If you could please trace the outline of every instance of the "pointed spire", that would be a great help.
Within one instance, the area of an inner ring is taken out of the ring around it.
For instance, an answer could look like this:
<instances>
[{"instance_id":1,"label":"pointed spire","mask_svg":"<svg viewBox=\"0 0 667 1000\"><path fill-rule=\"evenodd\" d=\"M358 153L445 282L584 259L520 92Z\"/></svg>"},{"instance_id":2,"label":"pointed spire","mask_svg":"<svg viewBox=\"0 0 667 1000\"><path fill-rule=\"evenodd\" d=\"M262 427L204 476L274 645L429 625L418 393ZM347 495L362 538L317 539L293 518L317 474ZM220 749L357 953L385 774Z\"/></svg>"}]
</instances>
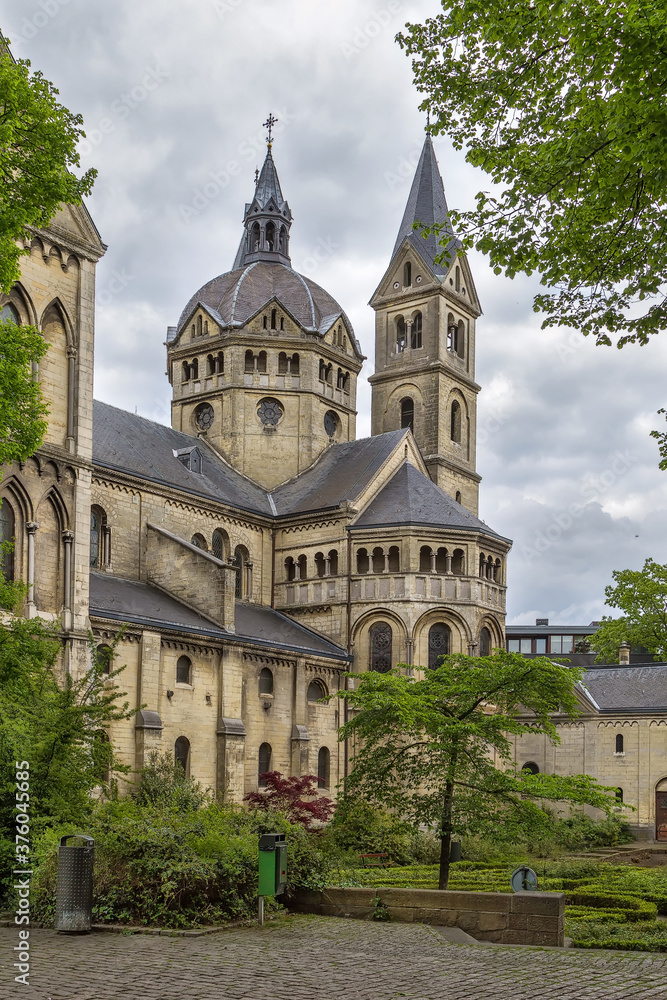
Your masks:
<instances>
[{"instance_id":1,"label":"pointed spire","mask_svg":"<svg viewBox=\"0 0 667 1000\"><path fill-rule=\"evenodd\" d=\"M278 262L290 266L289 249L289 234L292 218L288 203L284 199L272 154L272 143L267 140L267 153L261 172L255 172L255 190L252 202L245 205L244 222L244 233L234 263L234 270L258 260Z\"/></svg>"},{"instance_id":2,"label":"pointed spire","mask_svg":"<svg viewBox=\"0 0 667 1000\"><path fill-rule=\"evenodd\" d=\"M446 269L446 264L435 264L435 257L446 249L452 250L459 245L450 222L443 184L439 171L431 137L428 130L392 255L392 261L406 238L433 269L434 273L443 273ZM437 238L433 233L424 239L419 229L414 231L412 226L416 221L425 226L443 223L444 227Z\"/></svg>"}]
</instances>

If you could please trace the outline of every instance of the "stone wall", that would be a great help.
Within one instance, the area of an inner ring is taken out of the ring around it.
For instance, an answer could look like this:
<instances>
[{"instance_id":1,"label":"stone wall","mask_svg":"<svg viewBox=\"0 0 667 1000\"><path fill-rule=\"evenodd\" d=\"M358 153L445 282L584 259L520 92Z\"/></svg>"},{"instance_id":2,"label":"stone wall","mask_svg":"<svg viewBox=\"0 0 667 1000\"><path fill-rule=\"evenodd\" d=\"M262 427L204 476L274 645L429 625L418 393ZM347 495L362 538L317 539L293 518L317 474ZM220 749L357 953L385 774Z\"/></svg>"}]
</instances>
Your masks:
<instances>
[{"instance_id":1,"label":"stone wall","mask_svg":"<svg viewBox=\"0 0 667 1000\"><path fill-rule=\"evenodd\" d=\"M561 893L532 892L520 893L492 893L386 888L329 888L319 892L300 892L289 905L297 911L370 920L376 895L386 907L391 919L400 922L415 922L460 928L479 940L507 944L564 946L564 922L565 896Z\"/></svg>"}]
</instances>

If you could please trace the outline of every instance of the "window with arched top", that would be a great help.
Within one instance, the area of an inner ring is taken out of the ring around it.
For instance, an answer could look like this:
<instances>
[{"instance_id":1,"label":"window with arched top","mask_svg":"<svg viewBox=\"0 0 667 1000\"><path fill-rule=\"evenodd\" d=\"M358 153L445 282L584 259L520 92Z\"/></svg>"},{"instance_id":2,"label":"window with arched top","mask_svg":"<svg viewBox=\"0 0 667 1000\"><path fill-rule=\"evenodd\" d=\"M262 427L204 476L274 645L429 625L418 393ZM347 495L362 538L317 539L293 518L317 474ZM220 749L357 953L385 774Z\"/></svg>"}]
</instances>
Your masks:
<instances>
[{"instance_id":1,"label":"window with arched top","mask_svg":"<svg viewBox=\"0 0 667 1000\"><path fill-rule=\"evenodd\" d=\"M183 655L178 658L176 669L176 683L185 684L191 685L192 681L192 663L189 657L185 655Z\"/></svg>"},{"instance_id":2,"label":"window with arched top","mask_svg":"<svg viewBox=\"0 0 667 1000\"><path fill-rule=\"evenodd\" d=\"M204 536L200 533L195 533L191 538L191 544L200 549L206 551L208 550L207 542Z\"/></svg>"},{"instance_id":3,"label":"window with arched top","mask_svg":"<svg viewBox=\"0 0 667 1000\"><path fill-rule=\"evenodd\" d=\"M245 354L245 358L244 369L245 373L250 373L254 372L254 356L252 350L246 350Z\"/></svg>"},{"instance_id":4,"label":"window with arched top","mask_svg":"<svg viewBox=\"0 0 667 1000\"><path fill-rule=\"evenodd\" d=\"M333 549L328 552L329 567L329 571L328 575L334 576L338 575L338 551L335 549Z\"/></svg>"},{"instance_id":5,"label":"window with arched top","mask_svg":"<svg viewBox=\"0 0 667 1000\"><path fill-rule=\"evenodd\" d=\"M10 581L14 580L14 554L15 520L14 510L8 500L3 499L0 508L0 544L5 545L0 551L0 570L5 580Z\"/></svg>"},{"instance_id":6,"label":"window with arched top","mask_svg":"<svg viewBox=\"0 0 667 1000\"><path fill-rule=\"evenodd\" d=\"M200 314L197 318L197 335L200 336L202 335L202 317Z\"/></svg>"},{"instance_id":7,"label":"window with arched top","mask_svg":"<svg viewBox=\"0 0 667 1000\"><path fill-rule=\"evenodd\" d=\"M215 358L212 354L208 354L206 359L207 365L207 375L211 375L215 374L216 368Z\"/></svg>"},{"instance_id":8,"label":"window with arched top","mask_svg":"<svg viewBox=\"0 0 667 1000\"><path fill-rule=\"evenodd\" d=\"M362 548L357 551L356 559L357 565L357 574L367 574L370 568L368 552L366 548Z\"/></svg>"},{"instance_id":9,"label":"window with arched top","mask_svg":"<svg viewBox=\"0 0 667 1000\"><path fill-rule=\"evenodd\" d=\"M185 737L180 735L175 742L174 747L174 755L176 764L182 768L185 775L189 777L190 757L190 741Z\"/></svg>"},{"instance_id":10,"label":"window with arched top","mask_svg":"<svg viewBox=\"0 0 667 1000\"><path fill-rule=\"evenodd\" d=\"M194 358L190 363L190 379L198 379L198 358Z\"/></svg>"},{"instance_id":11,"label":"window with arched top","mask_svg":"<svg viewBox=\"0 0 667 1000\"><path fill-rule=\"evenodd\" d=\"M307 701L310 703L315 703L327 696L327 690L323 682L319 679L315 679L310 682L307 691Z\"/></svg>"},{"instance_id":12,"label":"window with arched top","mask_svg":"<svg viewBox=\"0 0 667 1000\"><path fill-rule=\"evenodd\" d=\"M465 557L463 549L455 549L452 555L452 573L456 575L465 575Z\"/></svg>"},{"instance_id":13,"label":"window with arched top","mask_svg":"<svg viewBox=\"0 0 667 1000\"><path fill-rule=\"evenodd\" d=\"M422 573L427 573L431 572L431 567L432 563L431 558L432 554L432 550L430 546L421 546L420 550L419 567L419 571Z\"/></svg>"},{"instance_id":14,"label":"window with arched top","mask_svg":"<svg viewBox=\"0 0 667 1000\"><path fill-rule=\"evenodd\" d=\"M236 568L236 574L235 595L237 599L245 599L251 594L252 590L251 567L248 550L244 546L240 545L235 548L234 556L232 563Z\"/></svg>"},{"instance_id":15,"label":"window with arched top","mask_svg":"<svg viewBox=\"0 0 667 1000\"><path fill-rule=\"evenodd\" d=\"M259 223L255 221L250 231L250 251L255 252L259 250L260 246L261 233Z\"/></svg>"},{"instance_id":16,"label":"window with arched top","mask_svg":"<svg viewBox=\"0 0 667 1000\"><path fill-rule=\"evenodd\" d=\"M100 568L105 566L109 563L108 542L107 517L105 512L99 505L95 505L91 508L90 523L90 549L89 564L91 568Z\"/></svg>"},{"instance_id":17,"label":"window with arched top","mask_svg":"<svg viewBox=\"0 0 667 1000\"><path fill-rule=\"evenodd\" d=\"M307 567L307 558L305 554L300 554L297 560L298 572L298 578L302 580L307 579L308 572Z\"/></svg>"},{"instance_id":18,"label":"window with arched top","mask_svg":"<svg viewBox=\"0 0 667 1000\"><path fill-rule=\"evenodd\" d=\"M278 373L283 374L287 373L288 369L287 362L287 356L285 352L280 352L278 359Z\"/></svg>"},{"instance_id":19,"label":"window with arched top","mask_svg":"<svg viewBox=\"0 0 667 1000\"><path fill-rule=\"evenodd\" d=\"M372 573L383 573L385 569L385 557L383 547L376 546L372 552Z\"/></svg>"},{"instance_id":20,"label":"window with arched top","mask_svg":"<svg viewBox=\"0 0 667 1000\"><path fill-rule=\"evenodd\" d=\"M291 358L291 364L290 366L292 375L300 375L300 356L296 351Z\"/></svg>"},{"instance_id":21,"label":"window with arched top","mask_svg":"<svg viewBox=\"0 0 667 1000\"><path fill-rule=\"evenodd\" d=\"M491 648L492 642L490 630L486 627L484 627L480 630L479 647L479 656L489 656L491 653Z\"/></svg>"},{"instance_id":22,"label":"window with arched top","mask_svg":"<svg viewBox=\"0 0 667 1000\"><path fill-rule=\"evenodd\" d=\"M321 747L318 753L318 769L317 773L318 783L318 787L326 789L330 788L330 750L326 747Z\"/></svg>"},{"instance_id":23,"label":"window with arched top","mask_svg":"<svg viewBox=\"0 0 667 1000\"><path fill-rule=\"evenodd\" d=\"M532 761L528 761L523 764L521 770L526 771L532 774L536 775L540 773L539 767L536 763Z\"/></svg>"},{"instance_id":24,"label":"window with arched top","mask_svg":"<svg viewBox=\"0 0 667 1000\"><path fill-rule=\"evenodd\" d=\"M400 573L400 550L398 546L390 546L387 558L387 570L391 573Z\"/></svg>"},{"instance_id":25,"label":"window with arched top","mask_svg":"<svg viewBox=\"0 0 667 1000\"><path fill-rule=\"evenodd\" d=\"M376 622L371 627L369 631L370 645L370 669L374 671L383 673L389 671L392 666L392 641L393 635L391 626L385 622Z\"/></svg>"},{"instance_id":26,"label":"window with arched top","mask_svg":"<svg viewBox=\"0 0 667 1000\"><path fill-rule=\"evenodd\" d=\"M463 358L465 353L465 325L463 320L459 320L457 329L456 344L456 352L459 357Z\"/></svg>"},{"instance_id":27,"label":"window with arched top","mask_svg":"<svg viewBox=\"0 0 667 1000\"><path fill-rule=\"evenodd\" d=\"M617 734L615 738L615 753L624 753L624 738L622 734Z\"/></svg>"},{"instance_id":28,"label":"window with arched top","mask_svg":"<svg viewBox=\"0 0 667 1000\"><path fill-rule=\"evenodd\" d=\"M16 325L20 325L20 318L17 310L12 303L8 302L0 309L0 323L8 322Z\"/></svg>"},{"instance_id":29,"label":"window with arched top","mask_svg":"<svg viewBox=\"0 0 667 1000\"><path fill-rule=\"evenodd\" d=\"M411 264L409 261L404 264L403 286L407 287L411 286L412 282L412 273Z\"/></svg>"},{"instance_id":30,"label":"window with arched top","mask_svg":"<svg viewBox=\"0 0 667 1000\"><path fill-rule=\"evenodd\" d=\"M455 498L456 502L460 504L461 504L462 500L462 496L460 491L456 491Z\"/></svg>"},{"instance_id":31,"label":"window with arched top","mask_svg":"<svg viewBox=\"0 0 667 1000\"><path fill-rule=\"evenodd\" d=\"M422 312L417 312L413 318L411 332L411 349L418 349L422 347Z\"/></svg>"},{"instance_id":32,"label":"window with arched top","mask_svg":"<svg viewBox=\"0 0 667 1000\"><path fill-rule=\"evenodd\" d=\"M212 536L211 550L213 555L220 560L225 560L228 558L229 548L229 537L224 529L215 529Z\"/></svg>"},{"instance_id":33,"label":"window with arched top","mask_svg":"<svg viewBox=\"0 0 667 1000\"><path fill-rule=\"evenodd\" d=\"M260 373L266 373L267 369L267 351L260 351L257 357L257 371Z\"/></svg>"},{"instance_id":34,"label":"window with arched top","mask_svg":"<svg viewBox=\"0 0 667 1000\"><path fill-rule=\"evenodd\" d=\"M109 675L111 672L113 657L113 650L108 644L99 644L95 650L95 664L98 670L105 675Z\"/></svg>"},{"instance_id":35,"label":"window with arched top","mask_svg":"<svg viewBox=\"0 0 667 1000\"><path fill-rule=\"evenodd\" d=\"M268 695L272 695L274 690L274 680L272 671L268 667L264 667L260 672L259 677L259 694Z\"/></svg>"},{"instance_id":36,"label":"window with arched top","mask_svg":"<svg viewBox=\"0 0 667 1000\"><path fill-rule=\"evenodd\" d=\"M451 572L451 562L447 548L443 547L439 547L436 553L435 566L437 574L443 574Z\"/></svg>"},{"instance_id":37,"label":"window with arched top","mask_svg":"<svg viewBox=\"0 0 667 1000\"><path fill-rule=\"evenodd\" d=\"M293 582L296 578L296 565L293 557L290 556L285 559L285 566L286 578L288 582Z\"/></svg>"},{"instance_id":38,"label":"window with arched top","mask_svg":"<svg viewBox=\"0 0 667 1000\"><path fill-rule=\"evenodd\" d=\"M269 222L266 227L265 233L267 249L271 251L275 250L275 226L273 222Z\"/></svg>"},{"instance_id":39,"label":"window with arched top","mask_svg":"<svg viewBox=\"0 0 667 1000\"><path fill-rule=\"evenodd\" d=\"M403 315L396 318L396 353L402 353L406 347L406 324Z\"/></svg>"},{"instance_id":40,"label":"window with arched top","mask_svg":"<svg viewBox=\"0 0 667 1000\"><path fill-rule=\"evenodd\" d=\"M274 307L271 312L271 329L274 330L278 327L276 327L277 317L277 311Z\"/></svg>"},{"instance_id":41,"label":"window with arched top","mask_svg":"<svg viewBox=\"0 0 667 1000\"><path fill-rule=\"evenodd\" d=\"M259 748L258 757L258 787L266 787L266 781L265 774L271 771L272 767L272 749L270 744L263 742Z\"/></svg>"},{"instance_id":42,"label":"window with arched top","mask_svg":"<svg viewBox=\"0 0 667 1000\"><path fill-rule=\"evenodd\" d=\"M414 403L413 399L409 397L406 397L401 400L401 428L409 428L414 434Z\"/></svg>"},{"instance_id":43,"label":"window with arched top","mask_svg":"<svg viewBox=\"0 0 667 1000\"><path fill-rule=\"evenodd\" d=\"M457 292L460 291L461 284L460 277L460 267L456 265L455 272L455 288Z\"/></svg>"},{"instance_id":44,"label":"window with arched top","mask_svg":"<svg viewBox=\"0 0 667 1000\"><path fill-rule=\"evenodd\" d=\"M617 787L615 791L615 798L617 803L622 804L624 801L624 793L622 787Z\"/></svg>"},{"instance_id":45,"label":"window with arched top","mask_svg":"<svg viewBox=\"0 0 667 1000\"><path fill-rule=\"evenodd\" d=\"M315 568L317 577L321 578L326 575L326 562L324 554L321 552L317 552L314 558L315 564Z\"/></svg>"},{"instance_id":46,"label":"window with arched top","mask_svg":"<svg viewBox=\"0 0 667 1000\"><path fill-rule=\"evenodd\" d=\"M283 225L280 230L279 237L279 245L278 249L285 254L287 245L287 231L285 226Z\"/></svg>"},{"instance_id":47,"label":"window with arched top","mask_svg":"<svg viewBox=\"0 0 667 1000\"><path fill-rule=\"evenodd\" d=\"M429 628L428 641L428 665L430 669L435 669L440 665L442 657L449 654L451 650L451 629L444 623L436 623Z\"/></svg>"},{"instance_id":48,"label":"window with arched top","mask_svg":"<svg viewBox=\"0 0 667 1000\"><path fill-rule=\"evenodd\" d=\"M461 417L461 404L456 400L454 400L451 405L450 416L450 437L453 442L460 443L462 435L461 430L461 426L462 422Z\"/></svg>"}]
</instances>

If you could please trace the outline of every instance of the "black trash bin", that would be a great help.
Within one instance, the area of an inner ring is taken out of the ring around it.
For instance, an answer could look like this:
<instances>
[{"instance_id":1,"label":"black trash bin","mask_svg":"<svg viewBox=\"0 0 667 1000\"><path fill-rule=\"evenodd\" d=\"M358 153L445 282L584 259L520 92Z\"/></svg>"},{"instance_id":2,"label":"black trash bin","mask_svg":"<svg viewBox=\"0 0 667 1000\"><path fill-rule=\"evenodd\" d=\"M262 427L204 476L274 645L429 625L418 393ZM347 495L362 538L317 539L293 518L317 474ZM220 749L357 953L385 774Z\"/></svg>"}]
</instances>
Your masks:
<instances>
[{"instance_id":1,"label":"black trash bin","mask_svg":"<svg viewBox=\"0 0 667 1000\"><path fill-rule=\"evenodd\" d=\"M462 845L460 841L451 841L450 852L450 863L456 863L461 861L461 855Z\"/></svg>"},{"instance_id":2,"label":"black trash bin","mask_svg":"<svg viewBox=\"0 0 667 1000\"><path fill-rule=\"evenodd\" d=\"M61 839L58 854L58 874L56 900L56 914L55 927L57 931L65 933L87 933L91 931L94 852L94 839L86 835L68 835ZM69 845L65 842L72 839L78 839L86 842L81 845Z\"/></svg>"}]
</instances>

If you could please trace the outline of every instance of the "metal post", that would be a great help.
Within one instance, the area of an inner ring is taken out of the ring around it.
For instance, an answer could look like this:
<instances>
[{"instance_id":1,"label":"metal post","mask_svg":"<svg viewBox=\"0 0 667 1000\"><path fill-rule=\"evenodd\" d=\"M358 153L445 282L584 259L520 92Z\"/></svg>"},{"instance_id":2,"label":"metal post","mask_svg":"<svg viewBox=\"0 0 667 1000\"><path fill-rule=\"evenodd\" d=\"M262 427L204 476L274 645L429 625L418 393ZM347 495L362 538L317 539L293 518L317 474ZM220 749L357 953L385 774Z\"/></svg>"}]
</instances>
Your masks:
<instances>
[{"instance_id":1,"label":"metal post","mask_svg":"<svg viewBox=\"0 0 667 1000\"><path fill-rule=\"evenodd\" d=\"M260 895L258 898L258 925L263 927L264 923L264 896Z\"/></svg>"}]
</instances>

